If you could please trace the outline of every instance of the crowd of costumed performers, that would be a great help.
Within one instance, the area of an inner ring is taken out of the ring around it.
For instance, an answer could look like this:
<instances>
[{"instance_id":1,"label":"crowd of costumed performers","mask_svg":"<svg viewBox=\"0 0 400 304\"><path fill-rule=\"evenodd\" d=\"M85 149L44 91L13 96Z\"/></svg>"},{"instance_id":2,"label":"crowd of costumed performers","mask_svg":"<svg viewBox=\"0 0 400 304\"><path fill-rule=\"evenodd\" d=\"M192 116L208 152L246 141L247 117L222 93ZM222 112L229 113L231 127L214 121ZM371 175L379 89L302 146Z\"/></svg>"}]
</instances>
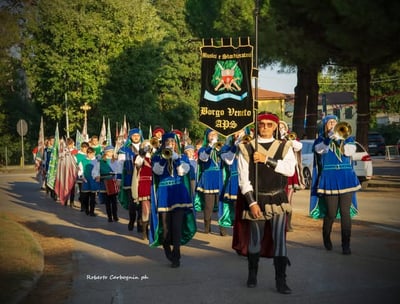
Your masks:
<instances>
[{"instance_id":1,"label":"crowd of costumed performers","mask_svg":"<svg viewBox=\"0 0 400 304\"><path fill-rule=\"evenodd\" d=\"M42 126L35 156L38 180L42 189L53 199L65 206L76 208L89 217L94 217L101 212L109 223L122 222L119 207L127 211L127 230L135 232L152 247L162 247L166 258L174 269L181 266L181 245L187 244L194 236L198 230L196 219L200 221L204 234L224 237L232 233L232 247L236 253L247 257L248 265L247 287L252 288L257 287L257 275L260 257L272 258L275 271L276 288L279 293L286 294L292 293L286 281L286 268L290 264L286 242L286 233L295 230L293 223L293 193L304 188L301 163L302 144L287 124L272 113L259 113L257 117L256 130L247 127L225 138L213 129L206 129L203 138L192 142L186 130L155 128L145 140L141 127L121 129L113 143L108 129L99 136L83 137L78 131L76 139L59 137L58 125L54 135L44 140ZM342 246L344 254L350 254L351 217L357 212L355 192L360 188L352 168L351 155L354 151L354 140L348 134L344 137L334 129L338 121L336 117L329 115L323 119L323 127L314 145L315 161L311 194L310 213L313 218L323 218L323 244L327 250L333 250L330 234L334 220L340 214L342 226ZM342 175L344 184L336 183L338 179L330 168L339 168Z\"/></svg>"}]
</instances>

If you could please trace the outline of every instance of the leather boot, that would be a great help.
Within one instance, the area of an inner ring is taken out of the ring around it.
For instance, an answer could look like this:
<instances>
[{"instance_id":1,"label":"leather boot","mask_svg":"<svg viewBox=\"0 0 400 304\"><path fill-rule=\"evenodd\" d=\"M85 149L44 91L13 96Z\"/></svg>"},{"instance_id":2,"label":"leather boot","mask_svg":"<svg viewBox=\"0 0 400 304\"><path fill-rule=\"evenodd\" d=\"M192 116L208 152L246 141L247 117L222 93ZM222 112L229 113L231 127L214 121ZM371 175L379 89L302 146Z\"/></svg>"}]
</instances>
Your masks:
<instances>
[{"instance_id":1,"label":"leather boot","mask_svg":"<svg viewBox=\"0 0 400 304\"><path fill-rule=\"evenodd\" d=\"M146 222L142 222L142 239L144 240L148 240L148 223L149 223L147 220Z\"/></svg>"},{"instance_id":2,"label":"leather boot","mask_svg":"<svg viewBox=\"0 0 400 304\"><path fill-rule=\"evenodd\" d=\"M257 285L257 277L259 258L259 253L249 253L248 256L248 274L247 287L250 288L255 288Z\"/></svg>"},{"instance_id":3,"label":"leather boot","mask_svg":"<svg viewBox=\"0 0 400 304\"><path fill-rule=\"evenodd\" d=\"M220 226L219 228L220 230L220 236L226 236L227 235L227 231L225 227Z\"/></svg>"},{"instance_id":4,"label":"leather boot","mask_svg":"<svg viewBox=\"0 0 400 304\"><path fill-rule=\"evenodd\" d=\"M170 245L164 242L163 245L164 252L167 259L171 262L172 262L172 251Z\"/></svg>"},{"instance_id":5,"label":"leather boot","mask_svg":"<svg viewBox=\"0 0 400 304\"><path fill-rule=\"evenodd\" d=\"M129 213L129 217L128 230L131 231L134 229L134 225L136 220L136 204L133 202L129 202L128 209Z\"/></svg>"},{"instance_id":6,"label":"leather boot","mask_svg":"<svg viewBox=\"0 0 400 304\"><path fill-rule=\"evenodd\" d=\"M211 233L211 221L209 220L204 220L204 233L208 234Z\"/></svg>"},{"instance_id":7,"label":"leather boot","mask_svg":"<svg viewBox=\"0 0 400 304\"><path fill-rule=\"evenodd\" d=\"M291 225L292 220L292 216L293 212L292 211L288 213L287 218L287 230L288 232L292 232L293 230L292 223Z\"/></svg>"},{"instance_id":8,"label":"leather boot","mask_svg":"<svg viewBox=\"0 0 400 304\"><path fill-rule=\"evenodd\" d=\"M143 223L140 217L138 217L137 222L137 232L139 233L143 233Z\"/></svg>"},{"instance_id":9,"label":"leather boot","mask_svg":"<svg viewBox=\"0 0 400 304\"><path fill-rule=\"evenodd\" d=\"M333 221L327 218L324 218L323 223L323 227L322 231L324 247L327 249L325 250L331 251L333 246L330 238L331 231L332 229Z\"/></svg>"},{"instance_id":10,"label":"leather boot","mask_svg":"<svg viewBox=\"0 0 400 304\"><path fill-rule=\"evenodd\" d=\"M286 266L291 264L286 256L280 256L278 257L274 257L275 276L276 284L277 291L282 294L289 294L291 293L291 289L287 286L286 281Z\"/></svg>"},{"instance_id":11,"label":"leather boot","mask_svg":"<svg viewBox=\"0 0 400 304\"><path fill-rule=\"evenodd\" d=\"M345 255L349 255L351 254L350 241L351 231L349 230L342 230L341 234L342 236L342 253Z\"/></svg>"},{"instance_id":12,"label":"leather boot","mask_svg":"<svg viewBox=\"0 0 400 304\"><path fill-rule=\"evenodd\" d=\"M180 265L180 257L181 257L180 253L180 249L179 247L177 248L174 246L171 257L172 257L172 261L171 266L173 268L178 268Z\"/></svg>"}]
</instances>

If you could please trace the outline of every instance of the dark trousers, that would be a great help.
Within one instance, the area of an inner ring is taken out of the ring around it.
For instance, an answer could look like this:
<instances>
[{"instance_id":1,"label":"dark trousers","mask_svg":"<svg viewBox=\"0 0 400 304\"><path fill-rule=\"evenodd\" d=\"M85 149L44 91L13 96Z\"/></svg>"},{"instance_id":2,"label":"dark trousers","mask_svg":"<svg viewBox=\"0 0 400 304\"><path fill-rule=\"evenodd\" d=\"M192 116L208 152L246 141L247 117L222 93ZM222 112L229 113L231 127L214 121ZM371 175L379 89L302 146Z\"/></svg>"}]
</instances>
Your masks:
<instances>
[{"instance_id":1,"label":"dark trousers","mask_svg":"<svg viewBox=\"0 0 400 304\"><path fill-rule=\"evenodd\" d=\"M214 208L214 207L218 202L218 193L205 193L204 196L204 218L205 232L210 234L211 230L211 219Z\"/></svg>"},{"instance_id":2,"label":"dark trousers","mask_svg":"<svg viewBox=\"0 0 400 304\"><path fill-rule=\"evenodd\" d=\"M174 246L173 247L172 252L172 259L179 261L180 257L180 245L182 234L182 227L185 211L186 210L178 208L168 212L161 212L159 215L159 219L162 223L163 231L163 241L164 239L163 246L165 251L170 251L170 245Z\"/></svg>"},{"instance_id":3,"label":"dark trousers","mask_svg":"<svg viewBox=\"0 0 400 304\"><path fill-rule=\"evenodd\" d=\"M327 225L326 229L330 231L336 217L339 208L340 208L341 231L351 231L351 224L350 209L352 201L352 193L345 193L338 195L325 195L325 200L327 208L327 213L324 219L324 225Z\"/></svg>"},{"instance_id":4,"label":"dark trousers","mask_svg":"<svg viewBox=\"0 0 400 304\"><path fill-rule=\"evenodd\" d=\"M111 219L118 220L117 209L117 194L109 195L106 194L105 197L105 202L107 215L109 219Z\"/></svg>"},{"instance_id":5,"label":"dark trousers","mask_svg":"<svg viewBox=\"0 0 400 304\"><path fill-rule=\"evenodd\" d=\"M286 227L286 212L281 214L275 214L271 220L272 234L273 241L274 245L274 257L283 256L287 256L286 235L285 231ZM261 249L261 242L264 236L264 232L266 221L250 221L250 232L249 249L248 249L251 254L259 253Z\"/></svg>"},{"instance_id":6,"label":"dark trousers","mask_svg":"<svg viewBox=\"0 0 400 304\"><path fill-rule=\"evenodd\" d=\"M96 197L96 193L94 192L82 192L80 195L81 205L82 203L82 210L83 210L87 213L85 214L89 214L93 215L96 202L95 197Z\"/></svg>"}]
</instances>

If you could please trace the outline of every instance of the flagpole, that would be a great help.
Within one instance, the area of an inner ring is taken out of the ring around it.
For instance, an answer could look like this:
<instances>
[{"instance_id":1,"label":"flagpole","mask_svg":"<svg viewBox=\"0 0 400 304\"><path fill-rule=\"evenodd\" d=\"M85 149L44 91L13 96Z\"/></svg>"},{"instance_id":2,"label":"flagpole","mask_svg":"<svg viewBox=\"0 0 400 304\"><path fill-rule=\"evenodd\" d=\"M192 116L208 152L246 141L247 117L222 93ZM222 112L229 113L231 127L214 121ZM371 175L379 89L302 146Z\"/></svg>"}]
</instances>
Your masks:
<instances>
[{"instance_id":1,"label":"flagpole","mask_svg":"<svg viewBox=\"0 0 400 304\"><path fill-rule=\"evenodd\" d=\"M259 0L255 0L254 20L255 26L255 34L254 61L254 77L255 75L254 83L255 87L254 98L255 125L254 135L255 139L255 149L257 152L258 148L258 118L257 120L258 112L258 28L259 6ZM256 163L255 170L255 198L258 203L258 166Z\"/></svg>"},{"instance_id":2,"label":"flagpole","mask_svg":"<svg viewBox=\"0 0 400 304\"><path fill-rule=\"evenodd\" d=\"M65 99L65 103L66 119L66 131L67 137L68 139L70 135L69 130L69 121L68 106L68 102L67 93L66 91L64 95Z\"/></svg>"}]
</instances>

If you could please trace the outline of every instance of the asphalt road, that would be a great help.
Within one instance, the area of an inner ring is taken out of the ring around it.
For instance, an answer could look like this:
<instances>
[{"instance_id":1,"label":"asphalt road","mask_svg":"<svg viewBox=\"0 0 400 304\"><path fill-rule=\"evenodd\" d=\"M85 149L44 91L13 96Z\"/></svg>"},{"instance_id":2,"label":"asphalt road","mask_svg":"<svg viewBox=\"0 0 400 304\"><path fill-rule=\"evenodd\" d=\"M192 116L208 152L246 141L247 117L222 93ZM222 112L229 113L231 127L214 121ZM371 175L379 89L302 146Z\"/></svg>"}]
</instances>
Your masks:
<instances>
[{"instance_id":1,"label":"asphalt road","mask_svg":"<svg viewBox=\"0 0 400 304\"><path fill-rule=\"evenodd\" d=\"M339 225L335 223L332 235L334 250L329 253L322 247L320 223L307 217L308 203L308 191L300 191L295 194L294 232L288 233L288 250L292 266L288 268L288 285L294 290L290 296L276 293L272 260L261 259L257 288L249 289L245 285L247 277L247 260L235 254L231 248L231 237L221 237L217 234L218 228L213 221L213 234L208 235L198 232L190 243L182 248L181 268L171 269L160 248L150 248L146 242L140 239L138 234L127 230L128 212L121 208L119 212L121 220L117 223L107 223L103 205L97 205L98 217L88 217L76 209L62 206L48 198L39 189L31 174L0 174L0 211L12 212L32 222L40 221L51 226L64 236L74 240L74 264L76 271L73 280L72 293L67 303L214 303L218 304L245 303L298 303L303 304L324 303L390 303L397 303L400 296L400 282L398 272L400 268L400 230L398 209L395 198L399 189L370 189L360 193L359 200L374 199L379 206L380 218L373 218L363 213L363 218L353 220L352 256L341 255ZM197 224L202 231L201 213ZM395 221L383 222L384 218L391 218ZM391 204L385 204L390 198ZM374 205L372 200L367 205Z\"/></svg>"}]
</instances>

